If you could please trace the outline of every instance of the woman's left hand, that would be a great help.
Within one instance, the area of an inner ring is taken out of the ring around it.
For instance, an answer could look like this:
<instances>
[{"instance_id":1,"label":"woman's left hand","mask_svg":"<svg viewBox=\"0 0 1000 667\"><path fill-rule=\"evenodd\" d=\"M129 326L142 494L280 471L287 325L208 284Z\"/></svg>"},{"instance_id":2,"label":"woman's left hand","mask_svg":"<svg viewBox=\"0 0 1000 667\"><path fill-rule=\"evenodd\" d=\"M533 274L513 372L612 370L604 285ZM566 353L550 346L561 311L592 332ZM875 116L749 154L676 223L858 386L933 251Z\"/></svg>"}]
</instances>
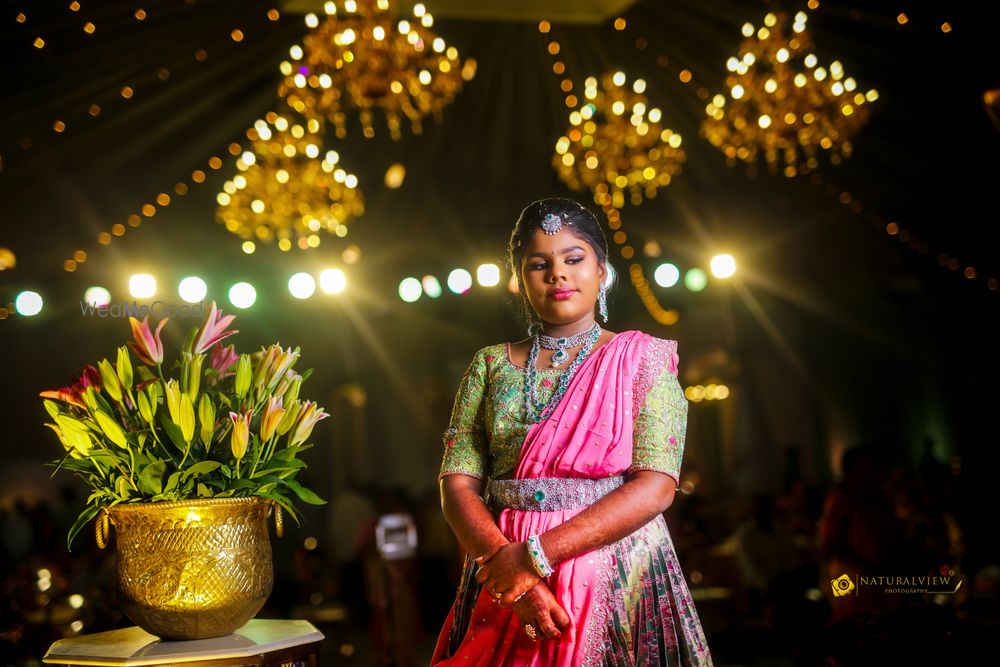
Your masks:
<instances>
[{"instance_id":1,"label":"woman's left hand","mask_svg":"<svg viewBox=\"0 0 1000 667\"><path fill-rule=\"evenodd\" d=\"M492 552L475 559L480 566L475 578L497 600L500 607L509 607L524 594L542 581L535 571L524 541L504 544Z\"/></svg>"}]
</instances>

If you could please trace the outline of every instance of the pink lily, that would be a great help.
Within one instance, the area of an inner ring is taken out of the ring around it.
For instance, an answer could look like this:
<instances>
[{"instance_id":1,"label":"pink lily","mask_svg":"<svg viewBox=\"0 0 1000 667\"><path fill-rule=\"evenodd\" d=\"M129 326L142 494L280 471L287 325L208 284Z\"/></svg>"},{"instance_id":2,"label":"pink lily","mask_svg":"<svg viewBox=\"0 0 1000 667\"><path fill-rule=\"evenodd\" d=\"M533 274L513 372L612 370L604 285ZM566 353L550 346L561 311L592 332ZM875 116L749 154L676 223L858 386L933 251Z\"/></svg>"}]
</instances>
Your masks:
<instances>
[{"instance_id":1,"label":"pink lily","mask_svg":"<svg viewBox=\"0 0 1000 667\"><path fill-rule=\"evenodd\" d=\"M196 336L193 351L196 354L204 353L216 343L231 335L238 333L238 330L224 331L234 319L236 315L229 315L223 316L221 311L215 306L217 302L213 301L209 312L206 316Z\"/></svg>"},{"instance_id":2,"label":"pink lily","mask_svg":"<svg viewBox=\"0 0 1000 667\"><path fill-rule=\"evenodd\" d=\"M129 317L135 341L129 343L132 349L141 360L148 365L160 365L163 360L163 347L159 334L169 318L162 319L157 326L155 333L151 331L148 321L149 317L147 315L140 323L135 317Z\"/></svg>"},{"instance_id":3,"label":"pink lily","mask_svg":"<svg viewBox=\"0 0 1000 667\"><path fill-rule=\"evenodd\" d=\"M210 367L219 373L219 380L235 374L235 371L227 372L238 360L239 356L235 351L234 345L228 345L215 347L212 351L210 358Z\"/></svg>"}]
</instances>

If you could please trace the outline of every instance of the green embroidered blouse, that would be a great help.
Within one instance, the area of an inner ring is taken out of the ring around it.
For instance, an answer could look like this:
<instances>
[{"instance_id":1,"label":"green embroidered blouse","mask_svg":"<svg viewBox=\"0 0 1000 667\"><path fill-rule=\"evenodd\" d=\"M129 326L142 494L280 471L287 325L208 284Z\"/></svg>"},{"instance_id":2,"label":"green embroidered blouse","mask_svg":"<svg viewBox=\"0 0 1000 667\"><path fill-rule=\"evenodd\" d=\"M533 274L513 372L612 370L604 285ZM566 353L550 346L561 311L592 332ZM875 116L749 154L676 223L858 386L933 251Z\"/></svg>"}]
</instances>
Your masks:
<instances>
[{"instance_id":1,"label":"green embroidered blouse","mask_svg":"<svg viewBox=\"0 0 1000 667\"><path fill-rule=\"evenodd\" d=\"M532 424L526 420L523 399L523 368L512 363L505 343L484 347L476 352L459 386L448 427L444 434L444 453L439 478L453 474L462 474L482 479L509 477L515 470L521 446ZM660 471L679 481L687 423L688 402L677 378L666 362L649 389L641 409L635 414L632 464L627 471L648 470ZM539 369L538 400L547 401L555 390L560 376L566 369Z\"/></svg>"}]
</instances>

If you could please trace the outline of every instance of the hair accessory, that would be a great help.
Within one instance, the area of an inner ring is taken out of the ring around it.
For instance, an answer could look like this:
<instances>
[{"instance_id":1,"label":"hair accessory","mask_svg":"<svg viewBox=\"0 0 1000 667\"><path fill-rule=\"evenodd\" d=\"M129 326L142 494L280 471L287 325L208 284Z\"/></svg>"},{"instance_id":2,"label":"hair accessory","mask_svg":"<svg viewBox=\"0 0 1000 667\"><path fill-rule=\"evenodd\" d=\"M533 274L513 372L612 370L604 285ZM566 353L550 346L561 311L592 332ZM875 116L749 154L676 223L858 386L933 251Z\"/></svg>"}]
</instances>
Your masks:
<instances>
[{"instance_id":1,"label":"hair accessory","mask_svg":"<svg viewBox=\"0 0 1000 667\"><path fill-rule=\"evenodd\" d=\"M544 232L548 235L554 235L559 232L563 225L563 219L559 216L553 213L547 213L541 221L541 226Z\"/></svg>"}]
</instances>

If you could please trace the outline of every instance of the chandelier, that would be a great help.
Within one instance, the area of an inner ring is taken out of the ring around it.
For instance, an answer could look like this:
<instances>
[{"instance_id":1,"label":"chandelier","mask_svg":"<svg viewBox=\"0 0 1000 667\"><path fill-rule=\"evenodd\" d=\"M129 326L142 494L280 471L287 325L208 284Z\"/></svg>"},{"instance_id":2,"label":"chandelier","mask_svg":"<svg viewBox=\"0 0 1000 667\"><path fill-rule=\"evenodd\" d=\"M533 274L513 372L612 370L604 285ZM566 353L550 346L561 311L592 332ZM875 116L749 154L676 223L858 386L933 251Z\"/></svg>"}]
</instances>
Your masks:
<instances>
[{"instance_id":1,"label":"chandelier","mask_svg":"<svg viewBox=\"0 0 1000 667\"><path fill-rule=\"evenodd\" d=\"M217 221L246 242L261 241L267 243L277 240L278 248L288 252L295 244L302 250L320 245L320 231L326 231L343 238L348 232L347 223L364 212L363 198L357 187L357 177L345 171L339 164L339 155L333 150L322 153L322 123L315 118L299 123L272 112L263 120L258 120L247 133L252 142L251 150L244 152L236 161L238 173L224 185L217 197ZM244 243L244 249L251 253L253 246Z\"/></svg>"},{"instance_id":2,"label":"chandelier","mask_svg":"<svg viewBox=\"0 0 1000 667\"><path fill-rule=\"evenodd\" d=\"M460 62L458 51L432 32L433 17L421 3L413 7L413 20L399 19L395 0L346 0L342 3L326 2L324 20L313 14L306 15L306 25L312 29L304 38L302 46L296 45L290 48L291 61L281 62L281 72L286 75L277 92L294 110L304 115L330 119L339 138L346 136L347 113L357 110L365 137L374 137L374 111L381 110L392 139L400 139L402 119L408 119L415 135L421 133L423 119L431 114L439 121L441 112L475 73L475 60L467 59L464 65Z\"/></svg>"},{"instance_id":3,"label":"chandelier","mask_svg":"<svg viewBox=\"0 0 1000 667\"><path fill-rule=\"evenodd\" d=\"M789 14L767 13L763 26L758 29L748 23L743 26L743 40L737 57L731 57L727 63L728 96L717 93L706 108L707 117L702 124L702 134L725 154L731 165L738 159L752 164L761 152L773 172L782 164L784 174L790 177L813 170L818 166L816 156L822 151L828 152L830 161L836 164L852 153L852 141L869 118L869 104L879 97L874 89L862 93L854 79L846 76L842 64L836 60L826 68L818 65L804 11L797 13L789 33Z\"/></svg>"},{"instance_id":4,"label":"chandelier","mask_svg":"<svg viewBox=\"0 0 1000 667\"><path fill-rule=\"evenodd\" d=\"M570 128L556 143L553 164L563 181L574 190L590 189L597 204L619 209L624 206L627 193L631 205L640 205L644 198L655 198L657 189L669 185L673 176L679 174L686 157L681 147L681 136L662 125L662 113L659 108L650 107L644 93L646 85L644 80L638 78L629 87L624 72L605 73L599 86L595 76L585 80L585 104L569 114Z\"/></svg>"}]
</instances>

